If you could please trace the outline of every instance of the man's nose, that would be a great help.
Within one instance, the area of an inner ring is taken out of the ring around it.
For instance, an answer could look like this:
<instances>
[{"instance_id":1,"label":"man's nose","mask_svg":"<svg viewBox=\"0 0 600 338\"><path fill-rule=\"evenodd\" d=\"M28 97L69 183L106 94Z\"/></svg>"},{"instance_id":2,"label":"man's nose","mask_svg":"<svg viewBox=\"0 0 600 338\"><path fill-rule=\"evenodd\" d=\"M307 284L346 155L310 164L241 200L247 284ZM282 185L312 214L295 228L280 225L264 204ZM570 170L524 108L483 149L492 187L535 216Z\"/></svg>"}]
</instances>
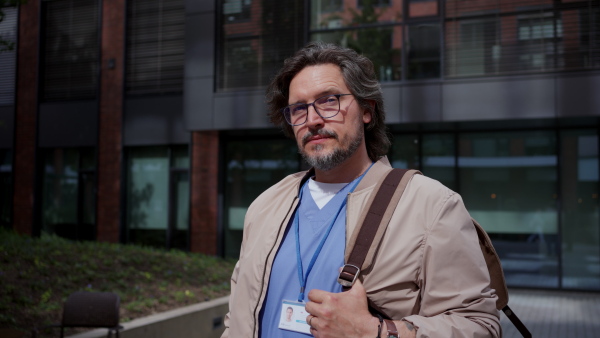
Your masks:
<instances>
[{"instance_id":1,"label":"man's nose","mask_svg":"<svg viewBox=\"0 0 600 338\"><path fill-rule=\"evenodd\" d=\"M320 125L324 124L324 119L318 114L314 105L311 105L307 107L307 125L310 126Z\"/></svg>"}]
</instances>

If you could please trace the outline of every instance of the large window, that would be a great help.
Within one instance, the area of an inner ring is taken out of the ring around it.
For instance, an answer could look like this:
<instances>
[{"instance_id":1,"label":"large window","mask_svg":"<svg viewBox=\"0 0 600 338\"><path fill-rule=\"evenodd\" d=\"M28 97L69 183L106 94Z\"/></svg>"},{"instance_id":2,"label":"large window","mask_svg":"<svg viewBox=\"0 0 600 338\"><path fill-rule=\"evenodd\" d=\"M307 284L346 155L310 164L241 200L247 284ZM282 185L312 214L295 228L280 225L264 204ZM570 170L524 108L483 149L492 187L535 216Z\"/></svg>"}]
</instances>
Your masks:
<instances>
[{"instance_id":1,"label":"large window","mask_svg":"<svg viewBox=\"0 0 600 338\"><path fill-rule=\"evenodd\" d=\"M547 2L524 6L520 1L503 1L496 4L477 1L447 1L445 7L446 12L444 27L445 75L449 77L460 76L474 76L496 74L514 74L574 69L600 68L600 49L598 24L600 17L600 8L596 1L589 1Z\"/></svg>"},{"instance_id":2,"label":"large window","mask_svg":"<svg viewBox=\"0 0 600 338\"><path fill-rule=\"evenodd\" d=\"M127 242L164 248L174 248L187 250L189 246L189 160L187 146L159 146L157 147L136 147L127 149L127 176L126 211Z\"/></svg>"},{"instance_id":3,"label":"large window","mask_svg":"<svg viewBox=\"0 0 600 338\"><path fill-rule=\"evenodd\" d=\"M128 94L146 94L182 92L183 88L184 28L184 0L132 0L127 2L128 6L127 43L127 61L126 90Z\"/></svg>"},{"instance_id":4,"label":"large window","mask_svg":"<svg viewBox=\"0 0 600 338\"><path fill-rule=\"evenodd\" d=\"M566 288L587 289L600 289L600 271L599 266L600 239L599 166L598 150L599 142L598 135L595 130L566 130L561 133L561 197L562 210L561 217L562 239L562 265L563 269L562 286Z\"/></svg>"},{"instance_id":5,"label":"large window","mask_svg":"<svg viewBox=\"0 0 600 338\"><path fill-rule=\"evenodd\" d=\"M46 149L44 153L43 176L42 211L42 232L53 234L72 239L92 240L96 238L95 227L95 155L93 149L56 148L58 149Z\"/></svg>"},{"instance_id":6,"label":"large window","mask_svg":"<svg viewBox=\"0 0 600 338\"><path fill-rule=\"evenodd\" d=\"M43 25L41 30L43 39L42 68L42 100L62 100L89 99L95 97L98 85L99 59L99 0L54 0L43 2Z\"/></svg>"},{"instance_id":7,"label":"large window","mask_svg":"<svg viewBox=\"0 0 600 338\"><path fill-rule=\"evenodd\" d=\"M471 215L480 223L489 234L502 261L507 282L513 286L558 287L558 223L557 210L558 186L556 143L554 132L492 132L462 134L459 139L459 153L458 161L460 182L459 190Z\"/></svg>"},{"instance_id":8,"label":"large window","mask_svg":"<svg viewBox=\"0 0 600 338\"><path fill-rule=\"evenodd\" d=\"M225 188L224 227L223 231L224 239L224 256L236 258L239 256L245 214L250 203L265 190L282 179L287 175L300 170L300 162L296 143L290 140L280 139L274 139L253 140L246 139L242 140L229 140L226 145L225 158L226 177Z\"/></svg>"},{"instance_id":9,"label":"large window","mask_svg":"<svg viewBox=\"0 0 600 338\"><path fill-rule=\"evenodd\" d=\"M15 88L16 60L17 21L18 10L14 7L1 8L5 15L0 23L0 106L5 105L10 105L14 104Z\"/></svg>"}]
</instances>

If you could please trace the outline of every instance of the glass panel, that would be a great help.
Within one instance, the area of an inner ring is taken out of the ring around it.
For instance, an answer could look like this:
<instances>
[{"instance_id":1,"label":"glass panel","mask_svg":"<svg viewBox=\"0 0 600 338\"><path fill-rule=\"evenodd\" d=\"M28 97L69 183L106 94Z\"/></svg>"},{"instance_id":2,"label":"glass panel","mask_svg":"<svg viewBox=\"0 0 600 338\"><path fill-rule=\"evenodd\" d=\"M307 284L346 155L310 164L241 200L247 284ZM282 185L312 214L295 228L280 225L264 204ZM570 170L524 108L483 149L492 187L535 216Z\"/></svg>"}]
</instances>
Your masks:
<instances>
[{"instance_id":1,"label":"glass panel","mask_svg":"<svg viewBox=\"0 0 600 338\"><path fill-rule=\"evenodd\" d=\"M98 31L99 4L97 0L55 0L42 2L44 10L44 26L40 29L44 35L43 40L42 95L43 99L50 100L79 99L94 98L96 94L97 80L99 62L98 57L99 36Z\"/></svg>"},{"instance_id":2,"label":"glass panel","mask_svg":"<svg viewBox=\"0 0 600 338\"><path fill-rule=\"evenodd\" d=\"M81 159L81 166L80 170L94 170L96 169L96 165L95 150L92 148L88 148L86 149L81 149L80 153Z\"/></svg>"},{"instance_id":3,"label":"glass panel","mask_svg":"<svg viewBox=\"0 0 600 338\"><path fill-rule=\"evenodd\" d=\"M79 156L77 149L46 149L44 164L42 206L42 231L51 234L56 234L62 237L77 239L77 234L78 220L77 216Z\"/></svg>"},{"instance_id":4,"label":"glass panel","mask_svg":"<svg viewBox=\"0 0 600 338\"><path fill-rule=\"evenodd\" d=\"M517 36L518 42L517 46L519 70L541 70L552 69L556 67L561 68L563 67L559 64L563 58L560 57L561 51L556 48L560 48L559 42L562 37L562 22L559 18L555 20L551 12L546 15L526 17L519 17Z\"/></svg>"},{"instance_id":5,"label":"glass panel","mask_svg":"<svg viewBox=\"0 0 600 338\"><path fill-rule=\"evenodd\" d=\"M496 18L478 20L451 21L446 24L446 46L447 50L446 59L448 76L482 75L499 72L500 48L497 33L497 22Z\"/></svg>"},{"instance_id":6,"label":"glass panel","mask_svg":"<svg viewBox=\"0 0 600 338\"><path fill-rule=\"evenodd\" d=\"M11 217L12 213L12 155L12 150L8 149L1 149L0 152L0 226L12 226L12 221Z\"/></svg>"},{"instance_id":7,"label":"glass panel","mask_svg":"<svg viewBox=\"0 0 600 338\"><path fill-rule=\"evenodd\" d=\"M129 242L165 248L166 242L166 234L168 221L169 173L168 147L144 147L142 148L131 148L128 153L129 157L127 167L128 182L127 187L127 227L129 231Z\"/></svg>"},{"instance_id":8,"label":"glass panel","mask_svg":"<svg viewBox=\"0 0 600 338\"><path fill-rule=\"evenodd\" d=\"M4 15L0 21L0 39L2 43L0 43L0 105L13 105L15 97L15 82L17 53L16 52L18 11L16 7L6 7L5 2L2 2L3 6L1 9Z\"/></svg>"},{"instance_id":9,"label":"glass panel","mask_svg":"<svg viewBox=\"0 0 600 338\"><path fill-rule=\"evenodd\" d=\"M305 43L305 0L290 0L286 1L274 0L251 1L247 0L219 0L219 4L223 10L223 17L218 45L217 75L216 86L219 91L226 91L234 89L258 87L267 85L275 73L280 69L284 59L290 56Z\"/></svg>"},{"instance_id":10,"label":"glass panel","mask_svg":"<svg viewBox=\"0 0 600 338\"><path fill-rule=\"evenodd\" d=\"M509 132L464 134L460 136L458 165L460 177L460 192L470 213L488 232L501 259L507 283L511 286L558 287L558 233L557 210L557 169L556 140L553 132L537 131L533 132Z\"/></svg>"},{"instance_id":11,"label":"glass panel","mask_svg":"<svg viewBox=\"0 0 600 338\"><path fill-rule=\"evenodd\" d=\"M408 79L421 79L436 78L440 77L440 26L437 24L418 24L408 26L408 66L407 72Z\"/></svg>"},{"instance_id":12,"label":"glass panel","mask_svg":"<svg viewBox=\"0 0 600 338\"><path fill-rule=\"evenodd\" d=\"M224 219L224 252L226 257L238 258L241 242L244 217L250 203L261 193L287 175L298 171L300 165L298 152L296 144L291 140L246 140L230 141L225 145L226 153L226 177Z\"/></svg>"},{"instance_id":13,"label":"glass panel","mask_svg":"<svg viewBox=\"0 0 600 338\"><path fill-rule=\"evenodd\" d=\"M561 173L562 231L563 287L579 289L600 289L600 220L599 216L600 208L598 193L599 182L598 136L595 130L580 130L578 131L565 131L561 133Z\"/></svg>"},{"instance_id":14,"label":"glass panel","mask_svg":"<svg viewBox=\"0 0 600 338\"><path fill-rule=\"evenodd\" d=\"M455 143L453 134L424 134L422 137L422 151L423 161L421 170L423 174L439 181L451 189L455 191L457 190L455 174L456 173L455 166Z\"/></svg>"},{"instance_id":15,"label":"glass panel","mask_svg":"<svg viewBox=\"0 0 600 338\"><path fill-rule=\"evenodd\" d=\"M189 176L188 172L174 172L172 175L172 197L173 212L172 217L174 226L171 238L171 248L175 248L183 250L188 250L189 216L190 195L189 180Z\"/></svg>"},{"instance_id":16,"label":"glass panel","mask_svg":"<svg viewBox=\"0 0 600 338\"><path fill-rule=\"evenodd\" d=\"M390 159L391 163L394 168L411 169L420 169L419 164L419 144L418 135L401 134L399 135L395 135L394 137Z\"/></svg>"},{"instance_id":17,"label":"glass panel","mask_svg":"<svg viewBox=\"0 0 600 338\"><path fill-rule=\"evenodd\" d=\"M127 26L126 77L125 85L127 94L149 94L153 93L162 94L172 92L182 92L183 88L184 66L184 56L185 12L183 0L131 0L126 2L128 8Z\"/></svg>"},{"instance_id":18,"label":"glass panel","mask_svg":"<svg viewBox=\"0 0 600 338\"><path fill-rule=\"evenodd\" d=\"M422 17L437 16L438 14L438 0L409 0L409 16L412 18Z\"/></svg>"},{"instance_id":19,"label":"glass panel","mask_svg":"<svg viewBox=\"0 0 600 338\"><path fill-rule=\"evenodd\" d=\"M312 35L312 40L324 41L334 43L351 48L366 56L373 62L378 79L382 82L389 81L401 80L401 73L402 69L401 65L402 29L401 25L392 27L376 28L369 28L358 30L340 31L325 33L316 33Z\"/></svg>"},{"instance_id":20,"label":"glass panel","mask_svg":"<svg viewBox=\"0 0 600 338\"><path fill-rule=\"evenodd\" d=\"M172 168L184 169L188 169L190 163L189 158L188 147L187 145L185 146L175 146L171 147L172 159Z\"/></svg>"},{"instance_id":21,"label":"glass panel","mask_svg":"<svg viewBox=\"0 0 600 338\"><path fill-rule=\"evenodd\" d=\"M345 27L353 27L383 23L394 23L402 21L402 1L396 0L366 0L350 1L326 0L311 0L311 19L310 28L313 30L339 29Z\"/></svg>"}]
</instances>

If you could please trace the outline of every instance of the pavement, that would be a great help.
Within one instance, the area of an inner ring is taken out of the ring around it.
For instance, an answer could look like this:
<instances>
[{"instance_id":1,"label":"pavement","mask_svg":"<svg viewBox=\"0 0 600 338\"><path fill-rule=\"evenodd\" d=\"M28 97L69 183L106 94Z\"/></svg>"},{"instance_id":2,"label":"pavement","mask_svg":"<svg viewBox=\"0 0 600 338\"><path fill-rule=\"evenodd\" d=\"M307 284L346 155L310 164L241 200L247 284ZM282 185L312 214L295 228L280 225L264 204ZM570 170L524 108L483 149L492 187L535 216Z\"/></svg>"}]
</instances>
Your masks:
<instances>
[{"instance_id":1,"label":"pavement","mask_svg":"<svg viewBox=\"0 0 600 338\"><path fill-rule=\"evenodd\" d=\"M555 290L515 289L511 288L509 292L509 300L508 305L527 327L534 337L554 337L567 338L571 337L584 338L600 338L600 292L559 291ZM505 315L501 312L501 324L504 338L513 338L522 337L518 331Z\"/></svg>"}]
</instances>

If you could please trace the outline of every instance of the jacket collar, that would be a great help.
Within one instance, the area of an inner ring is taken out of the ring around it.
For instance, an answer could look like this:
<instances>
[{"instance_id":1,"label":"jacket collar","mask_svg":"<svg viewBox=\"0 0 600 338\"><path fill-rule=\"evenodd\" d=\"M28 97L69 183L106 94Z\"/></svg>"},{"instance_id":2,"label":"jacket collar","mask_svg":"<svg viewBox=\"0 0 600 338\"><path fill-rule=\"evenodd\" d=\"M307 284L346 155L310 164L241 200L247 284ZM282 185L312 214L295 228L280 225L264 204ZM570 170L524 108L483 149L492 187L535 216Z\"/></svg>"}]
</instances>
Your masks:
<instances>
[{"instance_id":1,"label":"jacket collar","mask_svg":"<svg viewBox=\"0 0 600 338\"><path fill-rule=\"evenodd\" d=\"M372 166L367 174L362 180L356 188L355 191L359 191L368 187L370 187L378 183L379 179L385 175L388 171L392 169L389 161L386 156L383 156ZM297 188L298 194L300 189L307 180L311 177L315 175L315 169L311 168L310 170L306 171L301 179Z\"/></svg>"}]
</instances>

